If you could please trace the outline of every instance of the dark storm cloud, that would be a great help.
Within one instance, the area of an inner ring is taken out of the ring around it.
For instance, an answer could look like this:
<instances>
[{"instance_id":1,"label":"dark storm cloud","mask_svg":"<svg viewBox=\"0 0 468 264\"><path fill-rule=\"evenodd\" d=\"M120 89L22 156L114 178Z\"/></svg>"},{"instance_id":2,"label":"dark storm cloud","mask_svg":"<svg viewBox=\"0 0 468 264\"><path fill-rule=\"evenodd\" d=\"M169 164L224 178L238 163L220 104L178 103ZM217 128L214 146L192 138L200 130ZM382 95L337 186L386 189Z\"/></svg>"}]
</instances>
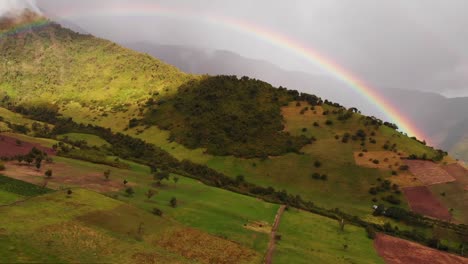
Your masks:
<instances>
[{"instance_id":1,"label":"dark storm cloud","mask_svg":"<svg viewBox=\"0 0 468 264\"><path fill-rule=\"evenodd\" d=\"M468 17L465 13L468 8L468 1L462 0L400 0L386 1L364 0L357 1L345 0L298 0L294 1L248 0L229 1L215 0L181 1L173 0L96 0L38 0L38 5L47 13L60 19L62 9L78 9L82 16L62 17L94 34L122 42L144 40L156 43L200 46L215 49L225 49L234 51L248 57L268 60L284 68L309 72L316 72L320 69L303 58L250 35L234 31L228 28L199 20L188 20L181 17L135 16L86 16L87 11L104 14L115 5L125 5L139 3L152 3L176 9L190 10L196 14L216 14L253 22L288 36L315 49L375 86L380 87L412 89L430 91L452 96L468 96L468 50L465 46L468 41Z\"/></svg>"}]
</instances>

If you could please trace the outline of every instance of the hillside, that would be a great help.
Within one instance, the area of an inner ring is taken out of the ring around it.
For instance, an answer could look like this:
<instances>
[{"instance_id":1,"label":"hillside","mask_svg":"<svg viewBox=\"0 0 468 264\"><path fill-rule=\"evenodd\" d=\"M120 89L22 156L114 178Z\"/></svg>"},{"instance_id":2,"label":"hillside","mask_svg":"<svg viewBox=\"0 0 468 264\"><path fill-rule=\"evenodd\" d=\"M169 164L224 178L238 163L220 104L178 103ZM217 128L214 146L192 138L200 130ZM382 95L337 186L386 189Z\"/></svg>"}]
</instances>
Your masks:
<instances>
[{"instance_id":1,"label":"hillside","mask_svg":"<svg viewBox=\"0 0 468 264\"><path fill-rule=\"evenodd\" d=\"M346 106L356 106L365 113L370 113L378 111L372 105L364 100L356 101L356 94L344 85L324 75L316 75L308 73L284 70L280 67L264 61L247 58L232 52L220 50L208 50L187 46L163 45L146 42L127 42L122 45L138 51L147 53L181 69L187 73L216 75L223 74L241 76L245 75L266 81L276 86L280 85L303 92L308 92L312 91L324 98L339 102ZM466 114L468 110L468 98L447 98L437 94L405 89L382 89L381 91L389 101L409 117L416 126L421 128L437 147L445 149L455 157L468 162L467 136L463 134L467 129L463 127L467 125Z\"/></svg>"},{"instance_id":2,"label":"hillside","mask_svg":"<svg viewBox=\"0 0 468 264\"><path fill-rule=\"evenodd\" d=\"M18 34L0 38L0 48L2 56L5 62L0 65L0 86L2 93L1 98L17 103L35 103L43 101L59 104L70 102L77 102L81 104L108 109L125 109L129 107L129 102L134 103L142 102L148 95L156 93L165 94L192 78L173 67L163 63L149 56L128 50L108 41L96 38L92 36L79 34L63 28L59 25L51 22L43 22L43 26L18 25L21 29Z\"/></svg>"},{"instance_id":3,"label":"hillside","mask_svg":"<svg viewBox=\"0 0 468 264\"><path fill-rule=\"evenodd\" d=\"M467 237L467 171L445 153L399 132L393 124L363 114L357 109L344 107L337 103L247 77L190 75L147 55L138 53L92 36L76 33L49 22L0 38L0 55L8 59L0 67L0 92L2 96L0 111L1 153L6 181L21 186L15 179L51 189L53 193L32 195L25 203L21 191L11 192L9 188L0 189L0 198L6 206L0 208L8 214L29 216L23 206L48 216L29 229L5 223L6 240L14 239L24 253L31 247L36 254L25 259L34 258L44 251L44 241L54 240L47 228L64 231L86 229L85 234L106 238L91 244L98 257L70 249L81 246L80 242L59 238L64 252L52 251L51 260L74 262L82 253L91 261L112 261L119 255L115 250L103 251L103 244L117 240L119 247L142 255L122 255L129 259L142 257L150 259L159 254L169 261L193 261L203 263L228 263L232 255L240 263L259 263L275 244L280 262L289 258L333 261L333 255L341 262L373 263L380 260L371 243L377 232L412 240L424 245L458 254ZM291 227L297 223L308 226L316 221L324 236L328 235L334 239L322 244L321 238L298 233ZM64 218L72 222L61 222L53 216L74 208L73 198L79 206ZM305 245L319 245L316 252L308 252L296 241L304 241ZM41 211L45 200L57 202L50 211ZM282 209L286 211L284 224L275 220ZM29 243L23 238L39 230L39 234ZM10 230L23 232L19 238L12 236ZM14 260L14 253L0 252ZM150 252L148 246L156 244L157 248ZM65 191L76 190L77 197ZM124 220L111 221L117 216Z\"/></svg>"}]
</instances>

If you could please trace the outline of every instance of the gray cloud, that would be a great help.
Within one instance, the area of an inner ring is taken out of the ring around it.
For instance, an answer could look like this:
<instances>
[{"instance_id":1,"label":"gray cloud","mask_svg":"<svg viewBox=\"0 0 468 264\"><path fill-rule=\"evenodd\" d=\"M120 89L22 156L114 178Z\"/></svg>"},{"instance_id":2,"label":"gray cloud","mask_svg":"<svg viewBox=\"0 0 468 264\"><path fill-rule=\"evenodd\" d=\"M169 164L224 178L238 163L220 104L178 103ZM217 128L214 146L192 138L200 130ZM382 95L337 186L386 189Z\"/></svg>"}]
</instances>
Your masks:
<instances>
[{"instance_id":1,"label":"gray cloud","mask_svg":"<svg viewBox=\"0 0 468 264\"><path fill-rule=\"evenodd\" d=\"M208 23L201 19L187 18L183 16L161 16L156 13L146 12L144 17L130 11L125 17L108 11L118 6L134 6L140 4L153 4L178 10L189 10L195 17L210 14L220 15L254 23L288 36L328 57L376 87L424 90L451 96L468 96L468 50L465 46L468 41L468 17L465 13L468 8L468 1L462 0L402 0L386 1L364 0L357 1L337 0L298 0L294 1L248 0L229 1L225 0L199 0L195 1L171 0L102 0L98 1L84 0L77 1L67 0L37 0L40 8L57 19L66 19L93 34L121 42L136 41L150 41L154 43L198 46L213 49L231 50L247 57L268 60L286 69L317 73L321 71L320 67L286 49L281 48L245 32L239 32L215 23ZM63 18L63 14L74 14Z\"/></svg>"},{"instance_id":2,"label":"gray cloud","mask_svg":"<svg viewBox=\"0 0 468 264\"><path fill-rule=\"evenodd\" d=\"M19 13L25 9L29 9L36 12L40 12L36 5L36 1L34 0L1 0L0 3L0 18L1 16L10 15L14 15Z\"/></svg>"}]
</instances>

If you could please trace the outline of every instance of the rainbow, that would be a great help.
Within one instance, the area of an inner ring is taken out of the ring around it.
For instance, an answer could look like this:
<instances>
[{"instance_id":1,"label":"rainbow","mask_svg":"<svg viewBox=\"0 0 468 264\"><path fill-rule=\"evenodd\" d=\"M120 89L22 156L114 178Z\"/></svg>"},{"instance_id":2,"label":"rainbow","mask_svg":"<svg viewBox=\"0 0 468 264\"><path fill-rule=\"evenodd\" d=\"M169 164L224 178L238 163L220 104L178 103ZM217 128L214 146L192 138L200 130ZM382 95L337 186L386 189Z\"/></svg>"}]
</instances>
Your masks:
<instances>
[{"instance_id":1,"label":"rainbow","mask_svg":"<svg viewBox=\"0 0 468 264\"><path fill-rule=\"evenodd\" d=\"M131 4L127 5L119 5L104 9L96 9L92 11L75 9L71 10L62 10L57 12L58 17L71 19L73 18L111 16L156 16L180 19L195 20L207 22L229 28L236 31L253 36L279 48L284 49L303 58L316 65L333 77L341 81L355 91L381 111L388 118L390 122L394 123L399 127L400 131L404 132L419 139L427 139L426 135L415 126L413 122L400 112L382 95L363 80L330 59L322 55L316 50L280 33L272 31L264 27L246 21L242 21L227 17L202 13L198 13L188 10L163 7L155 4ZM0 39L5 36L19 33L23 30L27 30L33 27L40 27L46 25L42 22L37 24L26 25L11 32L0 34Z\"/></svg>"}]
</instances>

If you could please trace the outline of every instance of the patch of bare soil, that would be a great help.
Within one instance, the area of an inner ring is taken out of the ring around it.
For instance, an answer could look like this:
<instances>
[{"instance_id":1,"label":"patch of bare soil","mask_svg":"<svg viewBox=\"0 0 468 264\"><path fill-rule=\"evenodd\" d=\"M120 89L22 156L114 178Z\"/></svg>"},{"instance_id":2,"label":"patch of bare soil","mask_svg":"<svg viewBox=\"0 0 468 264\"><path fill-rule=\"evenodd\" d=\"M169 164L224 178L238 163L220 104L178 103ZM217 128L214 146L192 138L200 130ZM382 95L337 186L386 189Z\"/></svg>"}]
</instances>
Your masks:
<instances>
[{"instance_id":1,"label":"patch of bare soil","mask_svg":"<svg viewBox=\"0 0 468 264\"><path fill-rule=\"evenodd\" d=\"M399 166L403 164L403 162L400 155L391 151L371 151L367 152L354 152L354 159L356 164L360 166L372 168L384 169L389 170L398 170Z\"/></svg>"},{"instance_id":2,"label":"patch of bare soil","mask_svg":"<svg viewBox=\"0 0 468 264\"><path fill-rule=\"evenodd\" d=\"M276 243L276 233L280 223L281 219L282 216L286 208L286 206L282 204L279 208L275 217L274 223L272 227L270 235L270 239L267 252L265 258L265 264L271 264L272 262L273 254L275 249Z\"/></svg>"},{"instance_id":3,"label":"patch of bare soil","mask_svg":"<svg viewBox=\"0 0 468 264\"><path fill-rule=\"evenodd\" d=\"M269 234L271 230L271 226L269 223L262 221L252 221L244 225L244 228L257 232L265 233Z\"/></svg>"},{"instance_id":4,"label":"patch of bare soil","mask_svg":"<svg viewBox=\"0 0 468 264\"><path fill-rule=\"evenodd\" d=\"M447 221L451 221L451 215L447 209L443 206L441 202L436 199L436 198L427 187L423 186L413 187L403 188L403 192L408 201L412 211L420 214L428 216Z\"/></svg>"},{"instance_id":5,"label":"patch of bare soil","mask_svg":"<svg viewBox=\"0 0 468 264\"><path fill-rule=\"evenodd\" d=\"M382 234L378 234L374 241L374 245L379 255L384 259L387 264L417 264L421 263L442 264L468 264L468 259L458 256L430 248L416 243Z\"/></svg>"},{"instance_id":6,"label":"patch of bare soil","mask_svg":"<svg viewBox=\"0 0 468 264\"><path fill-rule=\"evenodd\" d=\"M410 172L414 175L426 185L430 185L443 183L452 182L457 180L452 176L445 170L439 165L431 161L417 160L405 160L404 163L409 166Z\"/></svg>"}]
</instances>

